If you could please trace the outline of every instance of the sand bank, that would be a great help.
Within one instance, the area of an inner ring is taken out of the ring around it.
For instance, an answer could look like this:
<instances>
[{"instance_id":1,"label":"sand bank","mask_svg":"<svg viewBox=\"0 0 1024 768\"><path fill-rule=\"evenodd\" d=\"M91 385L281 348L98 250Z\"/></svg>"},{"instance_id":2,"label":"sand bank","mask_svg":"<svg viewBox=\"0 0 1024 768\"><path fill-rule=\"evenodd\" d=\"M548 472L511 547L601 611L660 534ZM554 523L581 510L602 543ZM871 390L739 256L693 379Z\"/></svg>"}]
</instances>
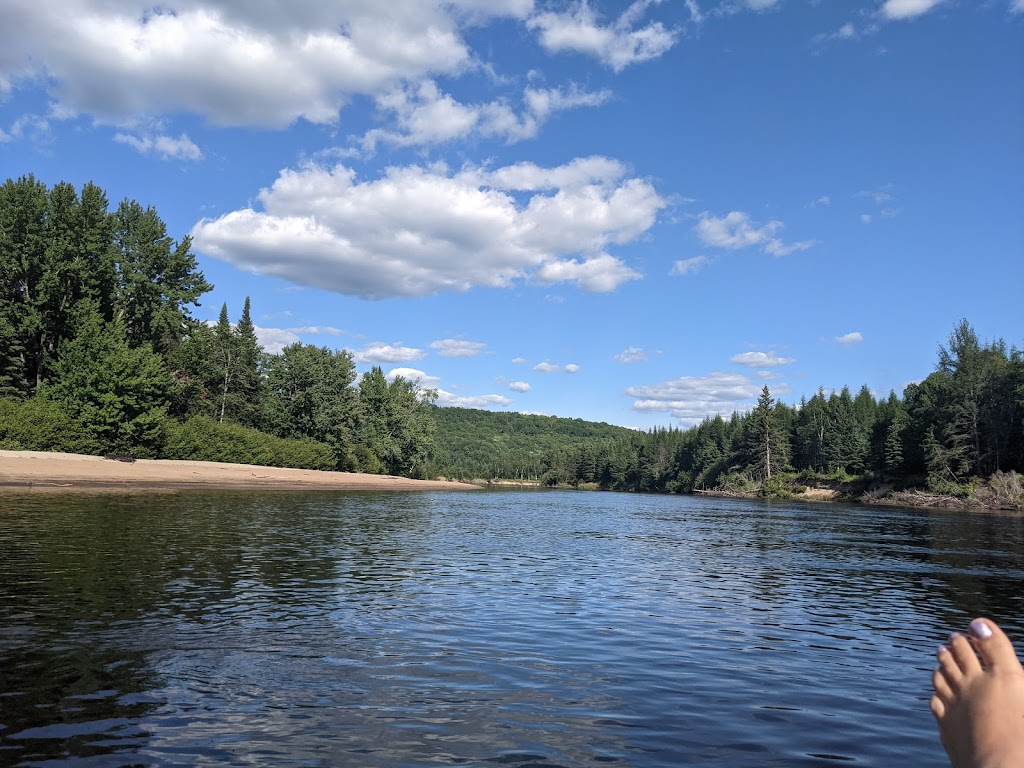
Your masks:
<instances>
[{"instance_id":1,"label":"sand bank","mask_svg":"<svg viewBox=\"0 0 1024 768\"><path fill-rule=\"evenodd\" d=\"M353 473L278 468L228 463L143 459L127 462L86 455L24 451L0 451L0 491L171 491L196 489L273 491L326 490L393 491L477 489L474 485L456 482L417 480L400 477Z\"/></svg>"}]
</instances>

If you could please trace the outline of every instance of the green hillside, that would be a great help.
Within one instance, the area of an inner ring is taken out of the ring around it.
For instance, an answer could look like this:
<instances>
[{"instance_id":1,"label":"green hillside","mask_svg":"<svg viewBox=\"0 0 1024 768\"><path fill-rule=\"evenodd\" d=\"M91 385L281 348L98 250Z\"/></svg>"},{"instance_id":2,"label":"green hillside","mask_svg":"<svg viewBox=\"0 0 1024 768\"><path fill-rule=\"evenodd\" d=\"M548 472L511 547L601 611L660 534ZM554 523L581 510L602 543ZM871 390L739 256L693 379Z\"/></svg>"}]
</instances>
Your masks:
<instances>
[{"instance_id":1,"label":"green hillside","mask_svg":"<svg viewBox=\"0 0 1024 768\"><path fill-rule=\"evenodd\" d=\"M625 428L577 419L449 407L434 407L433 412L436 421L435 444L435 458L437 473L459 478L539 480L553 467L572 461L588 446L609 445L635 433Z\"/></svg>"}]
</instances>

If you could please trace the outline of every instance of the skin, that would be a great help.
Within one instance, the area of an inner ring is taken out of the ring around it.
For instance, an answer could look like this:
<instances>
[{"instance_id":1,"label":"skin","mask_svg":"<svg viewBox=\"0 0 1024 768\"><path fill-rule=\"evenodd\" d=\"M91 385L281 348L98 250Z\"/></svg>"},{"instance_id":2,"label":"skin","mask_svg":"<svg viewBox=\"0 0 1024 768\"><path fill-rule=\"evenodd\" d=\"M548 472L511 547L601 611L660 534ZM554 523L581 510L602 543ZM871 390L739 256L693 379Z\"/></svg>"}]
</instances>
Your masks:
<instances>
[{"instance_id":1,"label":"skin","mask_svg":"<svg viewBox=\"0 0 1024 768\"><path fill-rule=\"evenodd\" d=\"M1007 636L990 619L976 619L970 624L969 637L955 632L938 653L938 666L933 675L934 694L931 698L930 708L937 721L941 740L954 768L1019 768L1024 766L1024 671Z\"/></svg>"}]
</instances>

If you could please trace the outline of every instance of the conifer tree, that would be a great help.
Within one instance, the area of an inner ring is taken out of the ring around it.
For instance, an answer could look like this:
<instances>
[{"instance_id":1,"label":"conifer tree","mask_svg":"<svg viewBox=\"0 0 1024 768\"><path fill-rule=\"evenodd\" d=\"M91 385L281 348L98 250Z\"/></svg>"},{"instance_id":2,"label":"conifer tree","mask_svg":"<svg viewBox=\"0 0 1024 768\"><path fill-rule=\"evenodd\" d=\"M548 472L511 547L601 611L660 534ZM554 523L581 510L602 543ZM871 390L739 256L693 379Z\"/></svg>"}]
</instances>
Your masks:
<instances>
[{"instance_id":1,"label":"conifer tree","mask_svg":"<svg viewBox=\"0 0 1024 768\"><path fill-rule=\"evenodd\" d=\"M756 479L767 480L788 465L790 448L787 434L780 425L774 409L774 401L770 393L769 387L765 384L756 407L747 420L743 450L746 468Z\"/></svg>"}]
</instances>

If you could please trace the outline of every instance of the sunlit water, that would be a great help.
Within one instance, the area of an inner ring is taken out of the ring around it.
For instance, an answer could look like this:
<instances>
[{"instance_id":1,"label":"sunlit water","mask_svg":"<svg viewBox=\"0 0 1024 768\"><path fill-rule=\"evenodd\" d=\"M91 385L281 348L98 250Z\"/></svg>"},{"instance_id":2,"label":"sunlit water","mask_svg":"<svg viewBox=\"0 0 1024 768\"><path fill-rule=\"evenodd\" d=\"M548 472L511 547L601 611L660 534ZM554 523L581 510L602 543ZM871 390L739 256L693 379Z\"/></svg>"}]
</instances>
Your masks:
<instances>
[{"instance_id":1,"label":"sunlit water","mask_svg":"<svg viewBox=\"0 0 1024 768\"><path fill-rule=\"evenodd\" d=\"M991 614L1024 640L1024 522L1015 516L598 493L482 492L450 494L246 494L101 497L0 496L0 765L191 766L667 766L946 765L927 706L934 647L975 614Z\"/></svg>"}]
</instances>

